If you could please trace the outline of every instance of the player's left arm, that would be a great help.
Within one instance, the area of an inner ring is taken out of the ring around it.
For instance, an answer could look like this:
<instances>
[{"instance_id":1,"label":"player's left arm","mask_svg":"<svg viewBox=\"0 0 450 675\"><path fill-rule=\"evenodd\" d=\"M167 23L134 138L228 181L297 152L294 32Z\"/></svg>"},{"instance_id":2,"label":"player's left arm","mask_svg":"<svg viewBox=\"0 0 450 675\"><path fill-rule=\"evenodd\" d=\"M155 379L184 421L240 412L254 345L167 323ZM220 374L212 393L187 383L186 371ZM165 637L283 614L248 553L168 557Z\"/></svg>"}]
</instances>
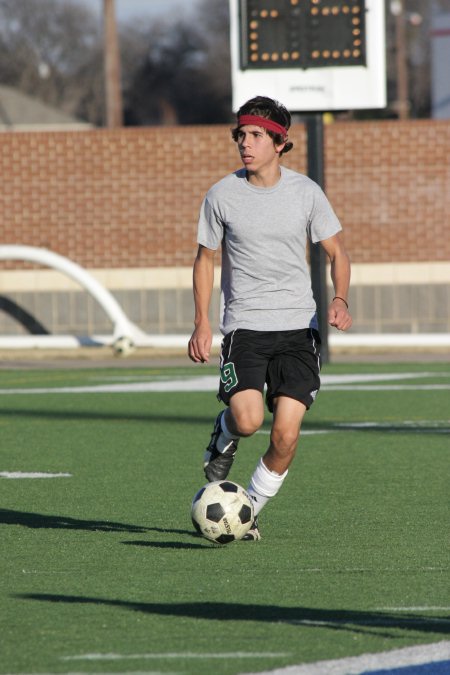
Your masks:
<instances>
[{"instance_id":1,"label":"player's left arm","mask_svg":"<svg viewBox=\"0 0 450 675\"><path fill-rule=\"evenodd\" d=\"M339 232L331 237L320 242L326 253L330 261L330 269L331 277L334 289L334 297L329 306L328 311L328 321L331 326L343 331L348 330L352 324L352 319L348 305L348 294L349 290L351 269L350 260L344 245L342 234Z\"/></svg>"}]
</instances>

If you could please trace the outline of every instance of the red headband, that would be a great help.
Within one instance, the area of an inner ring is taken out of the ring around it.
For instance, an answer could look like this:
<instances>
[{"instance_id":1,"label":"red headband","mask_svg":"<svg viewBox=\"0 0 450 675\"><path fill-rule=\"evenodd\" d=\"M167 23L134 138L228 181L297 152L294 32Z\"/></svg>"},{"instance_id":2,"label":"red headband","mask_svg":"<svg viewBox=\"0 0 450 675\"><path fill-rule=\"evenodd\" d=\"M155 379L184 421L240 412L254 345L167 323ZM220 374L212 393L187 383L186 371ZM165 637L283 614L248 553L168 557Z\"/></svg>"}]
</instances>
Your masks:
<instances>
[{"instance_id":1,"label":"red headband","mask_svg":"<svg viewBox=\"0 0 450 675\"><path fill-rule=\"evenodd\" d=\"M250 125L254 125L262 127L266 129L282 135L285 140L288 132L285 127L278 123L266 118L256 115L243 115L238 118L238 126Z\"/></svg>"}]
</instances>

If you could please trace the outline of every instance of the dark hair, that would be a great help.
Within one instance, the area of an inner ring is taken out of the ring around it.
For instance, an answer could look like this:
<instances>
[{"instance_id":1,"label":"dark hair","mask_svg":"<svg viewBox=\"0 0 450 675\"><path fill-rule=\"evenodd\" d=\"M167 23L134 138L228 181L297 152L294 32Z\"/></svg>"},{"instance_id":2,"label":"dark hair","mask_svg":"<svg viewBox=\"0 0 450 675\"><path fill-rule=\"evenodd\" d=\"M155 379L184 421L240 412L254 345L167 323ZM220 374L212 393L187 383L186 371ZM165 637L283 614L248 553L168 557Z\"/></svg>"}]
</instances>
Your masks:
<instances>
[{"instance_id":1,"label":"dark hair","mask_svg":"<svg viewBox=\"0 0 450 675\"><path fill-rule=\"evenodd\" d=\"M291 115L284 105L275 100L268 97L261 96L257 96L244 103L237 112L237 119L242 115L257 115L271 120L280 124L288 130L291 125ZM289 141L285 141L283 135L266 129L266 132L273 140L276 145L286 144L280 152L280 156L285 153L290 151L293 147L293 143ZM237 143L239 132L239 126L232 130L232 138Z\"/></svg>"}]
</instances>

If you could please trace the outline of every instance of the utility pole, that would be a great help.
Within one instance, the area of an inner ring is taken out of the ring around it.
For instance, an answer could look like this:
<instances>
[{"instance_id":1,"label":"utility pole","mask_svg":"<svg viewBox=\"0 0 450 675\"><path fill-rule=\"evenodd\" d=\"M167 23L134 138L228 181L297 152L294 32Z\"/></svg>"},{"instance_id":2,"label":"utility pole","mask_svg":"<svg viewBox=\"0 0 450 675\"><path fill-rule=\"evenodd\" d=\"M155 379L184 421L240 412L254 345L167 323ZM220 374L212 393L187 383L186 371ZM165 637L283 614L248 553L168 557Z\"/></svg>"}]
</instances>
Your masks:
<instances>
[{"instance_id":1,"label":"utility pole","mask_svg":"<svg viewBox=\"0 0 450 675\"><path fill-rule=\"evenodd\" d=\"M106 125L109 129L123 126L123 111L121 89L121 76L119 47L118 42L114 0L103 0L104 47L104 68L106 100Z\"/></svg>"},{"instance_id":2,"label":"utility pole","mask_svg":"<svg viewBox=\"0 0 450 675\"><path fill-rule=\"evenodd\" d=\"M407 53L406 24L407 18L405 12L405 4L404 0L391 0L391 11L395 18L396 50L396 66L397 88L397 98L396 105L398 118L403 120L409 118L410 114L409 89L408 82Z\"/></svg>"}]
</instances>

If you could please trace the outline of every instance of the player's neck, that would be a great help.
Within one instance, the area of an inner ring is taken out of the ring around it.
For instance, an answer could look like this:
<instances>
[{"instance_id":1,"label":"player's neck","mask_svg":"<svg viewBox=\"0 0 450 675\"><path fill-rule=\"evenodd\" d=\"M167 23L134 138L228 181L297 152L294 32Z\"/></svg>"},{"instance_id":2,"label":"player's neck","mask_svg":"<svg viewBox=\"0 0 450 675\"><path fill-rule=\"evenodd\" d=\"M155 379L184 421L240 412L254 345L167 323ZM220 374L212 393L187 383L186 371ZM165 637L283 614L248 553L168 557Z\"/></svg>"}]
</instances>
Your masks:
<instances>
[{"instance_id":1,"label":"player's neck","mask_svg":"<svg viewBox=\"0 0 450 675\"><path fill-rule=\"evenodd\" d=\"M281 171L278 161L276 164L262 168L254 172L247 170L247 179L249 183L257 187L264 187L266 188L275 186L279 181L281 177Z\"/></svg>"}]
</instances>

